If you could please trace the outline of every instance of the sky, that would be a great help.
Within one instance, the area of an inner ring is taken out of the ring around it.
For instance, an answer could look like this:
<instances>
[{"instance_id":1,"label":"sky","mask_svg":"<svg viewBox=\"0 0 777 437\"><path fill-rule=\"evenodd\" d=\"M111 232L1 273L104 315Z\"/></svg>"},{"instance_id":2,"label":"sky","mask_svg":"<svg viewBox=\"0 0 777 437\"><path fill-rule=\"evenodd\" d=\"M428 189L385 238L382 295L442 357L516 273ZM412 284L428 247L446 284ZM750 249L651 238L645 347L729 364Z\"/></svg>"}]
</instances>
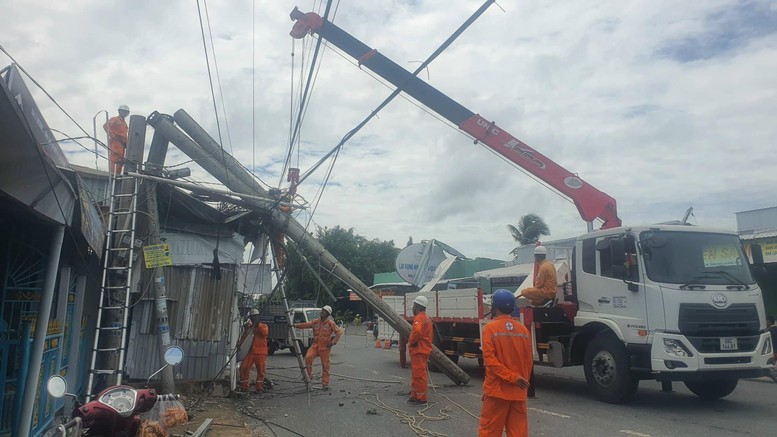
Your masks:
<instances>
[{"instance_id":1,"label":"sky","mask_svg":"<svg viewBox=\"0 0 777 437\"><path fill-rule=\"evenodd\" d=\"M625 225L638 225L681 219L688 207L694 207L691 224L736 230L735 212L775 206L777 114L777 4L772 1L619 1L503 0L492 6L419 76L462 105L484 117L613 198ZM207 5L213 52L206 22L206 39L220 126L217 126L196 1L1 0L0 43L91 135L94 114L128 104L133 114L173 113L182 107L216 139L220 128L223 147L270 186L287 186L281 172L289 147L289 133L312 58L315 39L294 40L290 37L292 8L323 13L325 2L305 0L211 0ZM531 212L544 217L554 240L584 234L586 226L571 201L532 178L410 99L397 98L343 147L313 215L313 226L343 226L371 239L390 240L402 248L411 235L415 242L437 238L469 257L508 258L516 245L506 227ZM344 0L333 2L333 23L407 69L413 71L484 2L477 0ZM292 163L305 172L393 91L331 45L322 50ZM84 134L38 90L33 93L50 126L74 137ZM106 169L105 159L94 157L92 141L82 140L83 147L71 142L60 143L72 163ZM306 223L326 175L328 161L300 186L299 195L312 206L298 218ZM189 160L174 147L167 156L168 166ZM192 180L214 182L204 170L192 165ZM2 67L12 61L0 52Z\"/></svg>"}]
</instances>

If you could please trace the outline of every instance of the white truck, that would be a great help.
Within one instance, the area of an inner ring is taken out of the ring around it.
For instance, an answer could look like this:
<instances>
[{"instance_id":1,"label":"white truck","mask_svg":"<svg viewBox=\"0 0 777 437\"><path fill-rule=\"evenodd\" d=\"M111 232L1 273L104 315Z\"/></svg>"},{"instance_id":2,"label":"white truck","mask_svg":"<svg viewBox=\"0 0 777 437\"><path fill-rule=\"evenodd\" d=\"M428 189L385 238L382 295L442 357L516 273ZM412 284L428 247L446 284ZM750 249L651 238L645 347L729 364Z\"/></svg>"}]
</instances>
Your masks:
<instances>
[{"instance_id":1,"label":"white truck","mask_svg":"<svg viewBox=\"0 0 777 437\"><path fill-rule=\"evenodd\" d=\"M770 336L765 326L765 315L761 291L751 275L749 264L736 234L688 226L658 225L647 227L622 227L589 233L578 238L568 262L555 261L559 273L569 265L569 283L560 280L556 300L551 308L522 308L519 317L532 333L535 364L555 367L582 366L591 391L601 400L613 403L625 402L635 394L640 380L652 379L667 383L680 381L701 398L721 398L731 393L741 378L765 376L773 362ZM435 323L435 344L455 362L459 356L481 359L480 334L490 311L489 298L477 289L426 291L430 304L426 312ZM384 297L397 311L412 321L412 300L420 293L409 293L402 297ZM380 336L403 341L389 329ZM525 282L532 283L531 273Z\"/></svg>"},{"instance_id":2,"label":"white truck","mask_svg":"<svg viewBox=\"0 0 777 437\"><path fill-rule=\"evenodd\" d=\"M571 261L571 292L550 309L525 309L520 312L524 322L533 329L537 364L562 366L583 365L590 388L601 400L619 403L635 393L639 380L682 381L696 394L705 398L720 398L732 392L740 378L766 375L771 352L761 293L751 274L736 234L686 226L663 225L639 227L621 226L616 200L509 133L500 124L467 108L316 13L303 13L296 8L290 15L295 22L291 35L299 39L315 33L357 61L359 66L370 70L457 127L480 144L528 172L571 200L591 232L597 219L602 222L601 229L577 238ZM435 314L438 336L436 340L446 351L472 350L479 342L479 326L484 313L481 304L478 310L459 320L457 315L448 316L441 306ZM450 290L435 292L437 301Z\"/></svg>"},{"instance_id":3,"label":"white truck","mask_svg":"<svg viewBox=\"0 0 777 437\"><path fill-rule=\"evenodd\" d=\"M272 355L278 350L288 349L292 350L292 344L291 335L282 304L267 304L260 307L260 320L268 325L269 330L268 341L268 354ZM315 301L298 303L290 302L293 323L303 323L308 322L320 317L320 308L314 307ZM304 354L313 342L313 337L312 330L306 329L299 329L293 328L297 339L301 341L301 352Z\"/></svg>"}]
</instances>

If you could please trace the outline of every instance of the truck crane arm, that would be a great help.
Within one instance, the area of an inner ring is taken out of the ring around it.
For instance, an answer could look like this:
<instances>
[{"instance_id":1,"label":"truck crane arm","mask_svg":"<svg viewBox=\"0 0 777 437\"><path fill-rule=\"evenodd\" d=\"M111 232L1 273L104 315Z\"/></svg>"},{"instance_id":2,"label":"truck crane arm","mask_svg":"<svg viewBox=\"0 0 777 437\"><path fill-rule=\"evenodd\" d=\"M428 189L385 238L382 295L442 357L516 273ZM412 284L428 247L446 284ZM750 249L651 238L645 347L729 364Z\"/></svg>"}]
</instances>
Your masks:
<instances>
[{"instance_id":1,"label":"truck crane arm","mask_svg":"<svg viewBox=\"0 0 777 437\"><path fill-rule=\"evenodd\" d=\"M395 63L330 22L315 13L303 13L296 8L289 15L295 23L291 32L291 36L298 39L304 38L308 33L315 33L357 60L360 66L363 65L455 125L474 138L476 143L480 142L532 174L572 200L584 221L591 223L597 218L603 221L601 228L606 229L620 226L615 199L590 185L577 176L503 130L493 122L471 111Z\"/></svg>"}]
</instances>

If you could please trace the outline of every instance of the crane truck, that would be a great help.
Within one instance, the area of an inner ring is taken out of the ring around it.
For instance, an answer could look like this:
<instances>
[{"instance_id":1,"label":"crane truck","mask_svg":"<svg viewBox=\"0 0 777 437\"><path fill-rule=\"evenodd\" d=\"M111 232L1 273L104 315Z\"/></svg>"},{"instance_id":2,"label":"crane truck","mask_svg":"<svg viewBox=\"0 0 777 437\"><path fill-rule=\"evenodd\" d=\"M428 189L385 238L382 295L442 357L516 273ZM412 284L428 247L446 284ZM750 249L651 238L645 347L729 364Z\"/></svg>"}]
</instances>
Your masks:
<instances>
[{"instance_id":1,"label":"crane truck","mask_svg":"<svg viewBox=\"0 0 777 437\"><path fill-rule=\"evenodd\" d=\"M770 336L765 326L765 311L760 288L752 277L750 264L735 233L682 225L623 226L618 216L615 200L522 142L485 117L476 114L319 15L293 10L290 17L295 22L291 35L297 39L315 33L387 81L485 145L573 200L589 231L576 239L569 261L571 279L569 292L559 295L551 308L523 308L520 317L532 333L536 365L560 367L582 365L590 389L602 402L619 403L630 399L636 392L640 380L681 381L694 393L703 398L722 398L733 392L740 378L765 376L773 361ZM479 304L479 291L474 289L474 300L458 296L472 305L471 317L458 321L441 312L437 317L451 320L451 328L444 337L450 342L466 345L461 353L444 346L445 353L478 357L465 347L480 344L474 325L482 326L488 311ZM602 220L601 230L593 231L593 221ZM763 262L754 246L753 263ZM437 303L445 291L436 291ZM444 304L434 311L443 311Z\"/></svg>"}]
</instances>

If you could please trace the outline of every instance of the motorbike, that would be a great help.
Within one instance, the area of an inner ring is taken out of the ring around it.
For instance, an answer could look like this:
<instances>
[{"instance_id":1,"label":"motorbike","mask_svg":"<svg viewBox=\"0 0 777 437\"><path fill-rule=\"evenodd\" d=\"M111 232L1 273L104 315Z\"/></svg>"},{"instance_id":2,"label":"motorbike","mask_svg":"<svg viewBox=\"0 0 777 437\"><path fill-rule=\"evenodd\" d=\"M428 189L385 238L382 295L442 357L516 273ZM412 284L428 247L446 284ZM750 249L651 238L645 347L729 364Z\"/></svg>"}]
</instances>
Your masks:
<instances>
[{"instance_id":1,"label":"motorbike","mask_svg":"<svg viewBox=\"0 0 777 437\"><path fill-rule=\"evenodd\" d=\"M55 432L46 435L77 436L134 436L142 421L140 414L151 410L157 402L158 396L154 388L137 389L126 385L112 386L102 391L93 400L81 406L76 395L67 392L67 382L61 375L52 375L47 382L47 391L49 395L56 399L68 396L75 398L73 409L70 420L55 427ZM174 366L180 363L184 358L183 350L177 346L171 346L165 351L164 356L165 365L148 377L146 388L150 383L150 379L169 366Z\"/></svg>"}]
</instances>

